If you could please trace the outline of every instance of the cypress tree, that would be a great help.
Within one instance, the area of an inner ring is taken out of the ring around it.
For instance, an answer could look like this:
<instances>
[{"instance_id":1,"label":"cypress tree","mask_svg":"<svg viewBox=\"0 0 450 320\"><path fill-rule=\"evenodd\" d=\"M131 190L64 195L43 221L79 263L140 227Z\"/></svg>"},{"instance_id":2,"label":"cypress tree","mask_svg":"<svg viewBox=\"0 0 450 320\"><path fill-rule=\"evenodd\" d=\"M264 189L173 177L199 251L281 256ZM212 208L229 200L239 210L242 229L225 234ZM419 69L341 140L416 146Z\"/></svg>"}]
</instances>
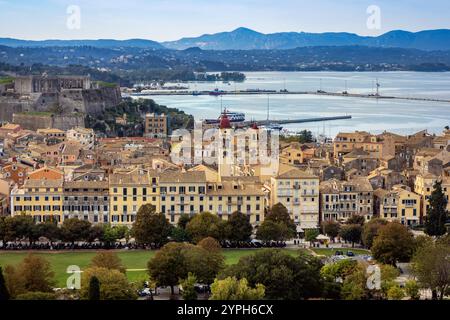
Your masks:
<instances>
[{"instance_id":1,"label":"cypress tree","mask_svg":"<svg viewBox=\"0 0 450 320\"><path fill-rule=\"evenodd\" d=\"M90 280L89 285L89 300L100 300L100 283L97 277L93 276Z\"/></svg>"},{"instance_id":2,"label":"cypress tree","mask_svg":"<svg viewBox=\"0 0 450 320\"><path fill-rule=\"evenodd\" d=\"M5 301L10 299L10 295L8 289L7 289L5 280L3 274L2 267L0 267L0 301Z\"/></svg>"},{"instance_id":3,"label":"cypress tree","mask_svg":"<svg viewBox=\"0 0 450 320\"><path fill-rule=\"evenodd\" d=\"M447 204L447 201L442 189L442 182L435 182L434 189L429 200L429 207L427 213L425 224L425 231L428 235L433 236L441 236L446 234L447 230L445 225L448 215L446 208Z\"/></svg>"}]
</instances>

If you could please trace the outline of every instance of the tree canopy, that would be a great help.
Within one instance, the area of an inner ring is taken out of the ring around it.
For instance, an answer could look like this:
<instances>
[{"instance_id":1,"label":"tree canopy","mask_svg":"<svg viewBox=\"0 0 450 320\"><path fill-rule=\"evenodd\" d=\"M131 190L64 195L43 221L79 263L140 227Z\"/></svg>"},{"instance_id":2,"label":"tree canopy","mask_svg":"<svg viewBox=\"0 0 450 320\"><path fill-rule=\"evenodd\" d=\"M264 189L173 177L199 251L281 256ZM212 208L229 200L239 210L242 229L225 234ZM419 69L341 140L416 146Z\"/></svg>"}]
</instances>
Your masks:
<instances>
[{"instance_id":1,"label":"tree canopy","mask_svg":"<svg viewBox=\"0 0 450 320\"><path fill-rule=\"evenodd\" d=\"M148 204L142 206L137 213L136 220L133 225L132 232L135 238L137 243L148 245L153 245L158 248L168 242L168 238L171 234L172 230L172 226L166 218L164 214L160 213L156 213L156 208L152 205Z\"/></svg>"},{"instance_id":2,"label":"tree canopy","mask_svg":"<svg viewBox=\"0 0 450 320\"><path fill-rule=\"evenodd\" d=\"M265 294L265 287L261 284L257 284L255 288L251 288L248 283L247 279L244 278L239 280L234 277L228 277L222 280L216 279L211 287L211 295L210 300L260 300L264 298Z\"/></svg>"},{"instance_id":3,"label":"tree canopy","mask_svg":"<svg viewBox=\"0 0 450 320\"><path fill-rule=\"evenodd\" d=\"M296 257L279 250L271 249L267 249L248 256L242 257L236 265L230 266L222 272L218 278L223 279L234 276L238 279L247 279L250 286L255 286L259 284L265 285L265 295L267 299L273 299L296 300L320 297L322 292L322 281L320 271L322 264L317 258L305 254L299 253Z\"/></svg>"}]
</instances>

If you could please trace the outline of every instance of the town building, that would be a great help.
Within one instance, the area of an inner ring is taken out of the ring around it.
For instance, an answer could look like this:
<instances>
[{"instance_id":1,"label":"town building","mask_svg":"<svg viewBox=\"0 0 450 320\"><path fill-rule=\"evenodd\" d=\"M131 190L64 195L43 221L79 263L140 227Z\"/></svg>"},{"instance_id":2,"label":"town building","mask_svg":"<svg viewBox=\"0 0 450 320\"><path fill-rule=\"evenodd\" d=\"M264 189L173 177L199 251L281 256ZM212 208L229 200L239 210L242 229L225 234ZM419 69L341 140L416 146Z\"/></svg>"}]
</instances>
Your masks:
<instances>
[{"instance_id":1,"label":"town building","mask_svg":"<svg viewBox=\"0 0 450 320\"><path fill-rule=\"evenodd\" d=\"M12 216L24 214L32 216L37 223L48 221L56 221L60 224L62 222L63 194L63 180L39 180L29 179L31 180L26 180L24 186L20 188L14 188L11 192L10 203Z\"/></svg>"},{"instance_id":2,"label":"town building","mask_svg":"<svg viewBox=\"0 0 450 320\"><path fill-rule=\"evenodd\" d=\"M163 114L157 115L159 114L152 113L151 114L147 114L145 117L145 136L149 137L158 138L163 138L167 136L168 134L168 123L169 121L167 115Z\"/></svg>"},{"instance_id":3,"label":"town building","mask_svg":"<svg viewBox=\"0 0 450 320\"><path fill-rule=\"evenodd\" d=\"M302 229L313 229L318 228L319 224L319 177L315 176L308 172L298 169L293 169L271 178L270 187L270 207L279 203L285 206L295 223Z\"/></svg>"},{"instance_id":4,"label":"town building","mask_svg":"<svg viewBox=\"0 0 450 320\"><path fill-rule=\"evenodd\" d=\"M67 140L79 143L82 147L84 149L90 149L94 146L96 137L93 129L81 128L82 127L77 127L67 131Z\"/></svg>"},{"instance_id":5,"label":"town building","mask_svg":"<svg viewBox=\"0 0 450 320\"><path fill-rule=\"evenodd\" d=\"M376 205L377 214L379 217L392 222L399 222L409 227L411 227L421 224L420 206L421 200L421 196L413 192L407 187L403 185L398 185L389 190L379 189L375 191Z\"/></svg>"},{"instance_id":6,"label":"town building","mask_svg":"<svg viewBox=\"0 0 450 320\"><path fill-rule=\"evenodd\" d=\"M357 178L349 181L341 181L336 179L332 179L327 181L321 182L320 187L320 203L321 221L337 221L343 223L349 218L353 216L362 216L368 221L372 219L373 215L373 189L367 178Z\"/></svg>"}]
</instances>

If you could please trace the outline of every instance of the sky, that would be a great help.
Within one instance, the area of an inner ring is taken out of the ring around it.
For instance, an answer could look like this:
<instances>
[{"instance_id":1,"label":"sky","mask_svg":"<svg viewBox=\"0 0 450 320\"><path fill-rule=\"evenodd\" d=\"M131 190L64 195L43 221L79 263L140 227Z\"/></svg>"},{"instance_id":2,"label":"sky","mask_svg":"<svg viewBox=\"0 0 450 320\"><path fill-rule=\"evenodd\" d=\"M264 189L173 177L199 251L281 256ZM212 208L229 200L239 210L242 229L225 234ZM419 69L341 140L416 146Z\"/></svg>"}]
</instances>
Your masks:
<instances>
[{"instance_id":1,"label":"sky","mask_svg":"<svg viewBox=\"0 0 450 320\"><path fill-rule=\"evenodd\" d=\"M450 29L450 1L444 0L291 0L108 0L0 0L0 37L7 37L32 40L53 39L96 39L100 38L117 39L144 38L159 41L168 41L210 33L230 31L240 27L245 27L264 33L293 31L298 32L348 32L374 36L393 30L418 31L432 29Z\"/></svg>"}]
</instances>

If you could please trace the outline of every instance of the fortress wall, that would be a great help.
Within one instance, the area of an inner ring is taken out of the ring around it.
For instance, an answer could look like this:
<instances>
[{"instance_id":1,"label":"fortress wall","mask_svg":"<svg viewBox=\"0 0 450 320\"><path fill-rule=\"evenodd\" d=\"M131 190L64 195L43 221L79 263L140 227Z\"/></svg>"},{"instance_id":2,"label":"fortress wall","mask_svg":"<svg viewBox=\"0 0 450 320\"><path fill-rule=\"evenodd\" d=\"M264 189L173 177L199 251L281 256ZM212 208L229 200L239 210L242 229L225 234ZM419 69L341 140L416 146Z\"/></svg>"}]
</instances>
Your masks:
<instances>
[{"instance_id":1,"label":"fortress wall","mask_svg":"<svg viewBox=\"0 0 450 320\"><path fill-rule=\"evenodd\" d=\"M26 114L14 114L12 118L13 123L18 124L24 129L32 130L36 131L37 129L46 128L52 128L53 124L53 120L51 115L47 116L42 115L42 116Z\"/></svg>"},{"instance_id":2,"label":"fortress wall","mask_svg":"<svg viewBox=\"0 0 450 320\"><path fill-rule=\"evenodd\" d=\"M53 117L53 122L52 127L55 128L62 130L69 130L75 127L80 127L84 128L85 126L84 116L82 115L63 115L61 116L57 115Z\"/></svg>"},{"instance_id":3,"label":"fortress wall","mask_svg":"<svg viewBox=\"0 0 450 320\"><path fill-rule=\"evenodd\" d=\"M46 115L24 114L14 114L12 119L14 123L21 125L22 128L36 131L37 129L48 128L54 128L62 130L67 130L71 129L75 127L85 127L84 119L84 115Z\"/></svg>"}]
</instances>

